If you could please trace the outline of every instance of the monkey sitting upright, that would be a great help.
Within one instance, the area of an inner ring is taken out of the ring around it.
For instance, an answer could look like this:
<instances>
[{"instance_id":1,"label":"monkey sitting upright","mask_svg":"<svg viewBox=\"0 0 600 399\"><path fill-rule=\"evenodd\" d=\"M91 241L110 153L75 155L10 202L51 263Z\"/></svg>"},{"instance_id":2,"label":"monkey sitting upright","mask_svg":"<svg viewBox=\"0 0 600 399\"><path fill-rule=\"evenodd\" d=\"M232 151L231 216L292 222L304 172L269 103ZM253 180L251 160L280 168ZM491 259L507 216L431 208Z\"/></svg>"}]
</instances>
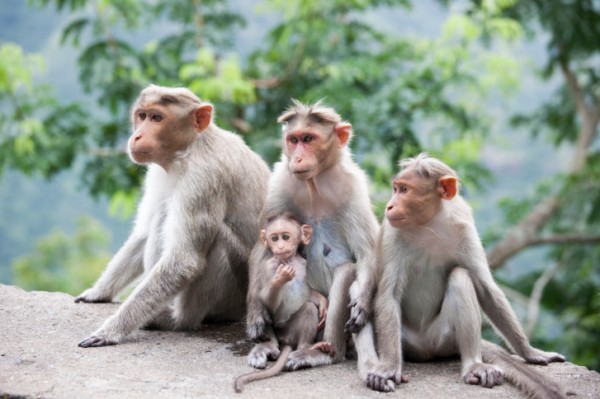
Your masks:
<instances>
[{"instance_id":1,"label":"monkey sitting upright","mask_svg":"<svg viewBox=\"0 0 600 399\"><path fill-rule=\"evenodd\" d=\"M542 351L531 346L505 296L494 280L468 204L458 193L458 177L455 171L442 162L425 154L400 162L401 171L392 181L393 193L387 207L376 249L376 262L378 273L378 284L375 296L374 316L379 361L368 373L366 383L370 388L380 391L391 391L404 380L402 374L403 355L414 361L426 361L441 357L460 355L462 366L461 376L465 382L491 388L502 383L505 377L531 398L564 398L561 386L511 356L501 348L481 339L481 309L485 312L491 322L517 355L527 363L542 364L565 361L565 357L557 353Z\"/></svg>"},{"instance_id":2,"label":"monkey sitting upright","mask_svg":"<svg viewBox=\"0 0 600 399\"><path fill-rule=\"evenodd\" d=\"M306 281L306 261L299 253L303 246L309 245L312 235L312 227L306 224L302 225L288 212L268 220L265 227L261 232L261 241L272 256L266 259L263 264L260 297L264 304L271 314L277 339L282 348L277 362L269 369L246 374L236 378L234 385L236 392L241 392L245 383L276 375L282 370L292 349L324 352L334 356L335 348L328 342L313 343L325 323L328 303L326 298L318 291L310 289Z\"/></svg>"}]
</instances>

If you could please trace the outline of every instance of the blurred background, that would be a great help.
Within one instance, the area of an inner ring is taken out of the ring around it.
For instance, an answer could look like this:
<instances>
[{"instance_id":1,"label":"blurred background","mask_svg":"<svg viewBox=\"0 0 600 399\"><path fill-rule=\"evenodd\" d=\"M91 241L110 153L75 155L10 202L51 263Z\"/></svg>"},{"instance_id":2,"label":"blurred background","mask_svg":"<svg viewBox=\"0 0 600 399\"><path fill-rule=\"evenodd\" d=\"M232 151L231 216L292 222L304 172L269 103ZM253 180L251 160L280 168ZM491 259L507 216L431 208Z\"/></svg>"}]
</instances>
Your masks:
<instances>
[{"instance_id":1,"label":"blurred background","mask_svg":"<svg viewBox=\"0 0 600 399\"><path fill-rule=\"evenodd\" d=\"M129 232L145 169L131 164L124 151L129 129L129 106L147 83L187 87L216 106L218 124L243 136L247 143L271 165L280 155L280 129L275 120L294 97L309 103L322 98L354 126L352 148L355 158L371 177L371 195L379 218L391 193L390 182L400 159L426 150L455 168L462 179L462 193L471 204L494 274L512 303L534 345L565 354L571 361L600 371L600 108L600 2L593 0L418 0L2 0L0 7L0 282L34 290L64 291L75 295L92 284Z\"/></svg>"}]
</instances>

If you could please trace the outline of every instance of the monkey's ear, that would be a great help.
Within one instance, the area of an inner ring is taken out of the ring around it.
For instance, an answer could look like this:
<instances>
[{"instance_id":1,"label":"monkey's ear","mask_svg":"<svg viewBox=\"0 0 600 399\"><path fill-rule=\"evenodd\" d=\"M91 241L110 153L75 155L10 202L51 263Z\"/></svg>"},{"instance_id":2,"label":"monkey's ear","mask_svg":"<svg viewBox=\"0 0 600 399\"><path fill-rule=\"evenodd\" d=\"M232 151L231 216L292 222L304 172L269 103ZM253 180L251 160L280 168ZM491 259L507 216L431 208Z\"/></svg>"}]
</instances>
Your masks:
<instances>
[{"instance_id":1,"label":"monkey's ear","mask_svg":"<svg viewBox=\"0 0 600 399\"><path fill-rule=\"evenodd\" d=\"M197 108L194 112L194 126L197 132L201 132L205 130L209 125L211 121L211 117L213 109L212 105L208 104L204 104Z\"/></svg>"},{"instance_id":2,"label":"monkey's ear","mask_svg":"<svg viewBox=\"0 0 600 399\"><path fill-rule=\"evenodd\" d=\"M454 176L444 176L439 179L438 183L439 185L438 190L442 199L449 200L453 199L456 195L458 191L457 180Z\"/></svg>"},{"instance_id":3,"label":"monkey's ear","mask_svg":"<svg viewBox=\"0 0 600 399\"><path fill-rule=\"evenodd\" d=\"M269 248L268 242L266 234L266 230L262 229L260 233L260 239L266 249L268 250Z\"/></svg>"},{"instance_id":4,"label":"monkey's ear","mask_svg":"<svg viewBox=\"0 0 600 399\"><path fill-rule=\"evenodd\" d=\"M303 245L307 246L310 242L312 237L313 231L313 230L311 225L309 225L305 224L301 226L301 241Z\"/></svg>"},{"instance_id":5,"label":"monkey's ear","mask_svg":"<svg viewBox=\"0 0 600 399\"><path fill-rule=\"evenodd\" d=\"M352 130L352 125L349 123L345 122L341 122L336 124L337 125L333 128L338 137L340 141L340 146L343 147L347 144L351 136Z\"/></svg>"}]
</instances>

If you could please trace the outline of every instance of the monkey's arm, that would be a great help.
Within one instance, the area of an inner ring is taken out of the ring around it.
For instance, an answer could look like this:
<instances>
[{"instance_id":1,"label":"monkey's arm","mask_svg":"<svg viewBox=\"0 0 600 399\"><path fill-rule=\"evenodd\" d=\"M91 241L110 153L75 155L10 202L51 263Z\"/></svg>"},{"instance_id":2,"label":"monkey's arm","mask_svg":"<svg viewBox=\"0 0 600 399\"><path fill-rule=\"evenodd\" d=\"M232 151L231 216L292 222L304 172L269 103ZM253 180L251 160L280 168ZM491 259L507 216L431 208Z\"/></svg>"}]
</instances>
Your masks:
<instances>
[{"instance_id":1,"label":"monkey's arm","mask_svg":"<svg viewBox=\"0 0 600 399\"><path fill-rule=\"evenodd\" d=\"M205 205L205 209L195 207L192 213L186 203L192 203L191 199L179 206L165 223L166 228L165 236L173 238L163 250L163 253L148 275L120 307L116 314L107 319L101 327L90 337L80 342L79 347L91 347L113 345L121 341L125 337L146 322L173 297L185 287L190 281L194 281L204 270L207 262L207 255L214 243L214 239L218 232L218 225L224 216L224 205L217 199L213 202L197 202Z\"/></svg>"},{"instance_id":2,"label":"monkey's arm","mask_svg":"<svg viewBox=\"0 0 600 399\"><path fill-rule=\"evenodd\" d=\"M249 286L247 296L247 304L246 331L248 338L255 341L260 340L272 340L275 338L274 333L270 325L272 322L268 311L261 297L262 289L266 281L264 264L267 260L269 253L259 240L253 248L249 261Z\"/></svg>"},{"instance_id":3,"label":"monkey's arm","mask_svg":"<svg viewBox=\"0 0 600 399\"><path fill-rule=\"evenodd\" d=\"M350 288L350 302L349 306L351 310L350 317L345 326L346 333L358 333L371 317L373 310L373 301L377 285L378 273L376 264L373 260L374 256L372 248L376 247L374 241L376 233L376 226L372 226L371 228L366 230L365 237L362 238L369 247L357 247L362 249L358 252L360 256L357 255L357 277ZM382 235L383 228L378 233ZM380 238L377 242L381 242Z\"/></svg>"},{"instance_id":4,"label":"monkey's arm","mask_svg":"<svg viewBox=\"0 0 600 399\"><path fill-rule=\"evenodd\" d=\"M136 235L134 232L110 261L102 275L96 282L93 287L86 290L75 298L75 302L109 302L128 284L143 272L143 260L144 246L146 242L146 236Z\"/></svg>"},{"instance_id":5,"label":"monkey's arm","mask_svg":"<svg viewBox=\"0 0 600 399\"><path fill-rule=\"evenodd\" d=\"M271 313L275 313L281 304L282 300L281 292L284 285L295 277L295 272L292 266L281 264L277 268L274 276L266 285L266 287L262 291L261 297L266 307ZM279 262L276 258L269 260L269 263L277 263ZM271 269L270 265L267 265L267 269Z\"/></svg>"},{"instance_id":6,"label":"monkey's arm","mask_svg":"<svg viewBox=\"0 0 600 399\"><path fill-rule=\"evenodd\" d=\"M375 299L374 323L377 334L377 350L379 354L379 362L368 371L366 383L368 387L374 390L385 392L393 391L402 381L402 375L401 308L400 303L404 282L402 265L387 262L383 267L383 274L379 282Z\"/></svg>"},{"instance_id":7,"label":"monkey's arm","mask_svg":"<svg viewBox=\"0 0 600 399\"><path fill-rule=\"evenodd\" d=\"M565 361L565 357L557 353L541 351L531 346L526 335L523 331L517 318L505 295L494 280L489 267L484 250L479 239L464 240L467 244L465 250L460 252L464 255L461 263L466 265L474 284L479 303L486 314L516 353L525 359L528 363L539 364L546 364L550 362Z\"/></svg>"}]
</instances>

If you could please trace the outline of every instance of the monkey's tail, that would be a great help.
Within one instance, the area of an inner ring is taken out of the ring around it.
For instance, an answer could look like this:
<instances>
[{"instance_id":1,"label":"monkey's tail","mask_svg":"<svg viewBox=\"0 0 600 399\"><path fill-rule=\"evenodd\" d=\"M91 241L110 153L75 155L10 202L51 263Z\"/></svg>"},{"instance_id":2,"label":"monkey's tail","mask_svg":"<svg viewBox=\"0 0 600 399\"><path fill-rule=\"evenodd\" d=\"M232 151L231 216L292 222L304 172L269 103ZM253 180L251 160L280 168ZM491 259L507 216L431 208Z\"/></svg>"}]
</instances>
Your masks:
<instances>
[{"instance_id":1,"label":"monkey's tail","mask_svg":"<svg viewBox=\"0 0 600 399\"><path fill-rule=\"evenodd\" d=\"M247 374L242 375L236 378L234 382L234 388L237 393L241 393L244 385L250 382L267 378L272 377L280 373L283 369L285 365L289 355L292 350L291 346L288 345L284 346L276 363L272 366L264 370L252 372Z\"/></svg>"},{"instance_id":2,"label":"monkey's tail","mask_svg":"<svg viewBox=\"0 0 600 399\"><path fill-rule=\"evenodd\" d=\"M484 362L498 365L503 368L505 378L530 398L535 399L562 399L567 397L560 385L545 376L526 364L522 361L513 357L504 349L488 341L482 340L482 356Z\"/></svg>"}]
</instances>

